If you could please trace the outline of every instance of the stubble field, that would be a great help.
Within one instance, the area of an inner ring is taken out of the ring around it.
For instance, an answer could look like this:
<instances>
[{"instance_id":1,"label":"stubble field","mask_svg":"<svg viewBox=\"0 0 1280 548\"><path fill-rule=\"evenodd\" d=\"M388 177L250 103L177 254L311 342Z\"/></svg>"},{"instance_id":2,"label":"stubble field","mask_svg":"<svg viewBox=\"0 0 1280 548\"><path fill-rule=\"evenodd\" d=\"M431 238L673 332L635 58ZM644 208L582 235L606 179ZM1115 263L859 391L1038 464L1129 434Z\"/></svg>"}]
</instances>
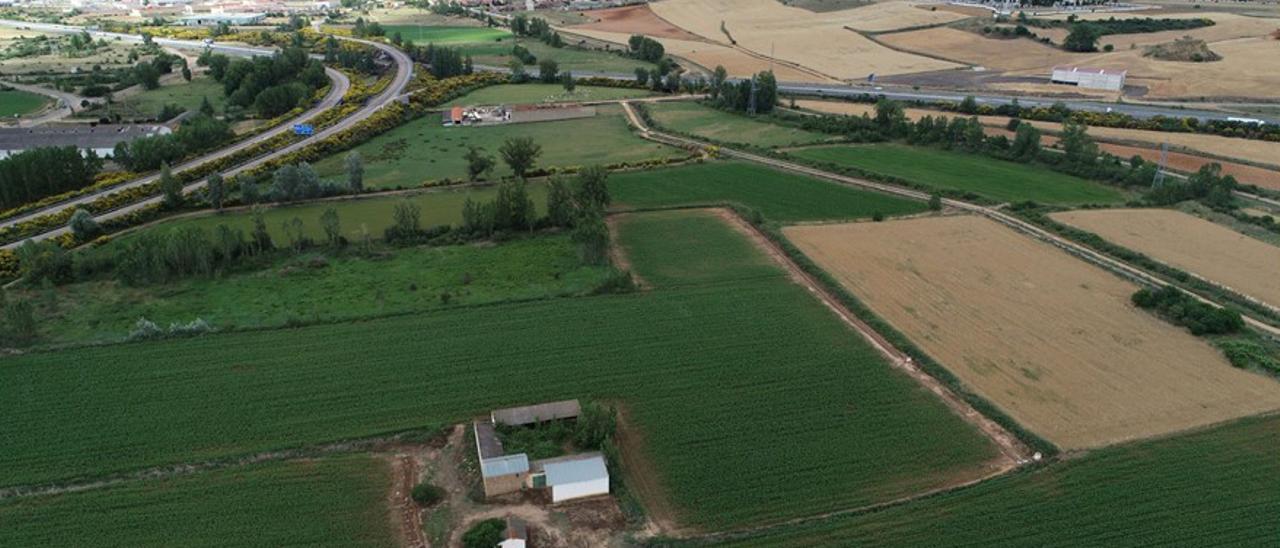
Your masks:
<instances>
[{"instance_id":1,"label":"stubble field","mask_svg":"<svg viewBox=\"0 0 1280 548\"><path fill-rule=\"evenodd\" d=\"M751 51L801 65L832 77L864 79L871 73L884 75L956 68L956 64L889 49L845 27L857 25L864 17L846 15L863 9L817 14L803 9L787 7L774 0L668 0L651 4L651 9L660 17L705 39L730 45L731 40L721 29L722 24L736 45ZM924 17L945 21L957 17L953 13L920 11L907 21L899 14L873 24L876 28L909 25Z\"/></svg>"},{"instance_id":2,"label":"stubble field","mask_svg":"<svg viewBox=\"0 0 1280 548\"><path fill-rule=\"evenodd\" d=\"M1179 328L1133 307L1128 300L1137 287L1056 250L979 217L957 216L877 223L791 227L784 231L806 254L978 393L998 405L1022 424L1064 449L1086 448L1168 433L1280 408L1280 383L1231 367L1216 349Z\"/></svg>"},{"instance_id":3,"label":"stubble field","mask_svg":"<svg viewBox=\"0 0 1280 548\"><path fill-rule=\"evenodd\" d=\"M1280 248L1180 211L1160 209L1110 209L1072 211L1051 214L1054 220L1094 233L1109 241L1145 254L1157 260L1192 273L1274 306L1280 306Z\"/></svg>"}]
</instances>

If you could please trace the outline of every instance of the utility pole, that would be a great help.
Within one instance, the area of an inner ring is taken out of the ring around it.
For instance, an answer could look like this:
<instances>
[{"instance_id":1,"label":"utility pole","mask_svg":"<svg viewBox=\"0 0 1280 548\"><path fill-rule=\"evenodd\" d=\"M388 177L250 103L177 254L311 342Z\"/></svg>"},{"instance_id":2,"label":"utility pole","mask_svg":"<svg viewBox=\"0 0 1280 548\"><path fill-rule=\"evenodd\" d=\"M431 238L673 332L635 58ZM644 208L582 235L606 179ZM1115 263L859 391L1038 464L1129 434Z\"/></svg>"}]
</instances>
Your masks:
<instances>
[{"instance_id":1,"label":"utility pole","mask_svg":"<svg viewBox=\"0 0 1280 548\"><path fill-rule=\"evenodd\" d=\"M754 74L751 79L751 88L748 107L748 114L755 115L757 111L757 100L758 84L756 76Z\"/></svg>"},{"instance_id":2,"label":"utility pole","mask_svg":"<svg viewBox=\"0 0 1280 548\"><path fill-rule=\"evenodd\" d=\"M1167 153L1168 145L1165 141L1161 146L1160 156L1152 186L1154 188L1160 188L1164 182L1165 174L1165 170L1167 162Z\"/></svg>"}]
</instances>

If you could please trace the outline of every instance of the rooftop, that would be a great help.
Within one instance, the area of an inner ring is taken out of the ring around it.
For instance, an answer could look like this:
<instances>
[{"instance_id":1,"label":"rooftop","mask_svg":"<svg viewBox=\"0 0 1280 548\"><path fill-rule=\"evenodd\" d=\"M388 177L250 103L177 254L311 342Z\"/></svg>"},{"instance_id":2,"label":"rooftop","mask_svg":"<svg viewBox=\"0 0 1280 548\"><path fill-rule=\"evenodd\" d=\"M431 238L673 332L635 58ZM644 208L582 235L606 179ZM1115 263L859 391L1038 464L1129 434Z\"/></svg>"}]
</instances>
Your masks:
<instances>
[{"instance_id":1,"label":"rooftop","mask_svg":"<svg viewBox=\"0 0 1280 548\"><path fill-rule=\"evenodd\" d=\"M482 477L494 477L529 472L529 462L525 453L484 459L480 461Z\"/></svg>"},{"instance_id":2,"label":"rooftop","mask_svg":"<svg viewBox=\"0 0 1280 548\"><path fill-rule=\"evenodd\" d=\"M609 478L603 456L599 453L585 453L557 459L550 459L538 462L545 473L547 486L553 486Z\"/></svg>"},{"instance_id":3,"label":"rooftop","mask_svg":"<svg viewBox=\"0 0 1280 548\"><path fill-rule=\"evenodd\" d=\"M473 424L479 455L481 459L487 459L500 457L505 454L504 449L500 440L497 436L493 423L477 421Z\"/></svg>"},{"instance_id":4,"label":"rooftop","mask_svg":"<svg viewBox=\"0 0 1280 548\"><path fill-rule=\"evenodd\" d=\"M75 126L54 126L23 128L0 128L0 150L22 150L41 147L66 146L99 149L114 147L117 143L155 134L168 133L169 129L162 126L152 125L117 125L101 124L94 126L79 125Z\"/></svg>"},{"instance_id":5,"label":"rooftop","mask_svg":"<svg viewBox=\"0 0 1280 548\"><path fill-rule=\"evenodd\" d=\"M494 410L490 415L494 424L503 424L516 426L545 421L569 418L576 418L580 413L579 401L575 399L539 404L535 405Z\"/></svg>"},{"instance_id":6,"label":"rooftop","mask_svg":"<svg viewBox=\"0 0 1280 548\"><path fill-rule=\"evenodd\" d=\"M527 527L525 522L520 518L513 516L509 516L506 520L506 524L505 539L518 539L523 540L527 539Z\"/></svg>"},{"instance_id":7,"label":"rooftop","mask_svg":"<svg viewBox=\"0 0 1280 548\"><path fill-rule=\"evenodd\" d=\"M1067 65L1063 65L1059 66L1054 66L1052 70L1056 72L1058 71L1091 73L1109 75L1123 75L1127 74L1127 70L1122 70L1098 68L1071 66Z\"/></svg>"}]
</instances>

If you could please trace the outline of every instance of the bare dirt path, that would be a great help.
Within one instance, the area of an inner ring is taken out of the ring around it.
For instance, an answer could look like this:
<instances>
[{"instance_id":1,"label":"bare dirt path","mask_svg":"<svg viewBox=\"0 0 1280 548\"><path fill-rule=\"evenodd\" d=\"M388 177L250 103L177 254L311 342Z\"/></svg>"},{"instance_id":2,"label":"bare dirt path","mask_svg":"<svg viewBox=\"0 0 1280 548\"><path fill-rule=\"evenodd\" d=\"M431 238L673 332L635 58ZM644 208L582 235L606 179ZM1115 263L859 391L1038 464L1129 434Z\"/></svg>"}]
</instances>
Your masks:
<instances>
[{"instance_id":1,"label":"bare dirt path","mask_svg":"<svg viewBox=\"0 0 1280 548\"><path fill-rule=\"evenodd\" d=\"M392 472L393 482L388 501L391 517L400 533L403 547L412 548L427 548L428 546L422 527L421 518L421 509L411 496L412 490L419 482L420 462L410 454L401 453L387 456Z\"/></svg>"},{"instance_id":2,"label":"bare dirt path","mask_svg":"<svg viewBox=\"0 0 1280 548\"><path fill-rule=\"evenodd\" d=\"M1052 233L1040 227L996 209L949 198L942 198L942 204L947 207L979 214L1011 228L1025 235L1048 243L1080 259L1094 264L1125 278L1144 285L1158 288L1172 286L1198 301L1222 309L1223 305L1177 286L1160 277L1088 247ZM796 163L720 146L719 153L724 156L752 162L795 173L811 176L844 185L922 201L931 199L928 193L903 187L841 175ZM628 119L643 138L677 147L708 147L708 143L671 135L649 128L635 112L632 104L624 102L623 107ZM1245 314L1244 320L1252 328L1272 337L1280 337L1280 328Z\"/></svg>"},{"instance_id":3,"label":"bare dirt path","mask_svg":"<svg viewBox=\"0 0 1280 548\"><path fill-rule=\"evenodd\" d=\"M999 474L1030 461L1032 451L1013 434L978 411L954 392L919 367L912 358L900 350L858 317L820 283L805 272L787 256L785 252L756 228L730 210L722 208L711 210L732 227L746 236L776 263L787 271L792 280L806 289L844 322L856 331L892 364L902 370L944 402L951 410L977 428L999 448L1002 457L992 464L993 474Z\"/></svg>"}]
</instances>

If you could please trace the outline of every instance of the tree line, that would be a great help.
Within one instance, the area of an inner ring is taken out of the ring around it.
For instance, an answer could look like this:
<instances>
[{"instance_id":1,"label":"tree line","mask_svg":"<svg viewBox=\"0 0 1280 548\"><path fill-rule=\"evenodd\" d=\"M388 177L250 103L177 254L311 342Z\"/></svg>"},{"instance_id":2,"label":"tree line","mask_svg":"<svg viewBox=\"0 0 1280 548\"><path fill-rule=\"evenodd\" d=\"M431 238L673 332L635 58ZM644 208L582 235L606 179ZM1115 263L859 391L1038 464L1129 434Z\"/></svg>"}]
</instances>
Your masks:
<instances>
[{"instance_id":1,"label":"tree line","mask_svg":"<svg viewBox=\"0 0 1280 548\"><path fill-rule=\"evenodd\" d=\"M175 132L141 137L128 141L119 142L113 149L112 160L130 170L139 172L157 169L166 164L172 164L190 155L216 148L234 137L234 133L226 121L215 118L212 114L212 108L208 108L183 121Z\"/></svg>"},{"instance_id":2,"label":"tree line","mask_svg":"<svg viewBox=\"0 0 1280 548\"><path fill-rule=\"evenodd\" d=\"M14 154L0 161L0 207L7 209L17 207L40 199L89 186L103 166L102 160L91 150L83 153L75 146L37 148Z\"/></svg>"}]
</instances>

